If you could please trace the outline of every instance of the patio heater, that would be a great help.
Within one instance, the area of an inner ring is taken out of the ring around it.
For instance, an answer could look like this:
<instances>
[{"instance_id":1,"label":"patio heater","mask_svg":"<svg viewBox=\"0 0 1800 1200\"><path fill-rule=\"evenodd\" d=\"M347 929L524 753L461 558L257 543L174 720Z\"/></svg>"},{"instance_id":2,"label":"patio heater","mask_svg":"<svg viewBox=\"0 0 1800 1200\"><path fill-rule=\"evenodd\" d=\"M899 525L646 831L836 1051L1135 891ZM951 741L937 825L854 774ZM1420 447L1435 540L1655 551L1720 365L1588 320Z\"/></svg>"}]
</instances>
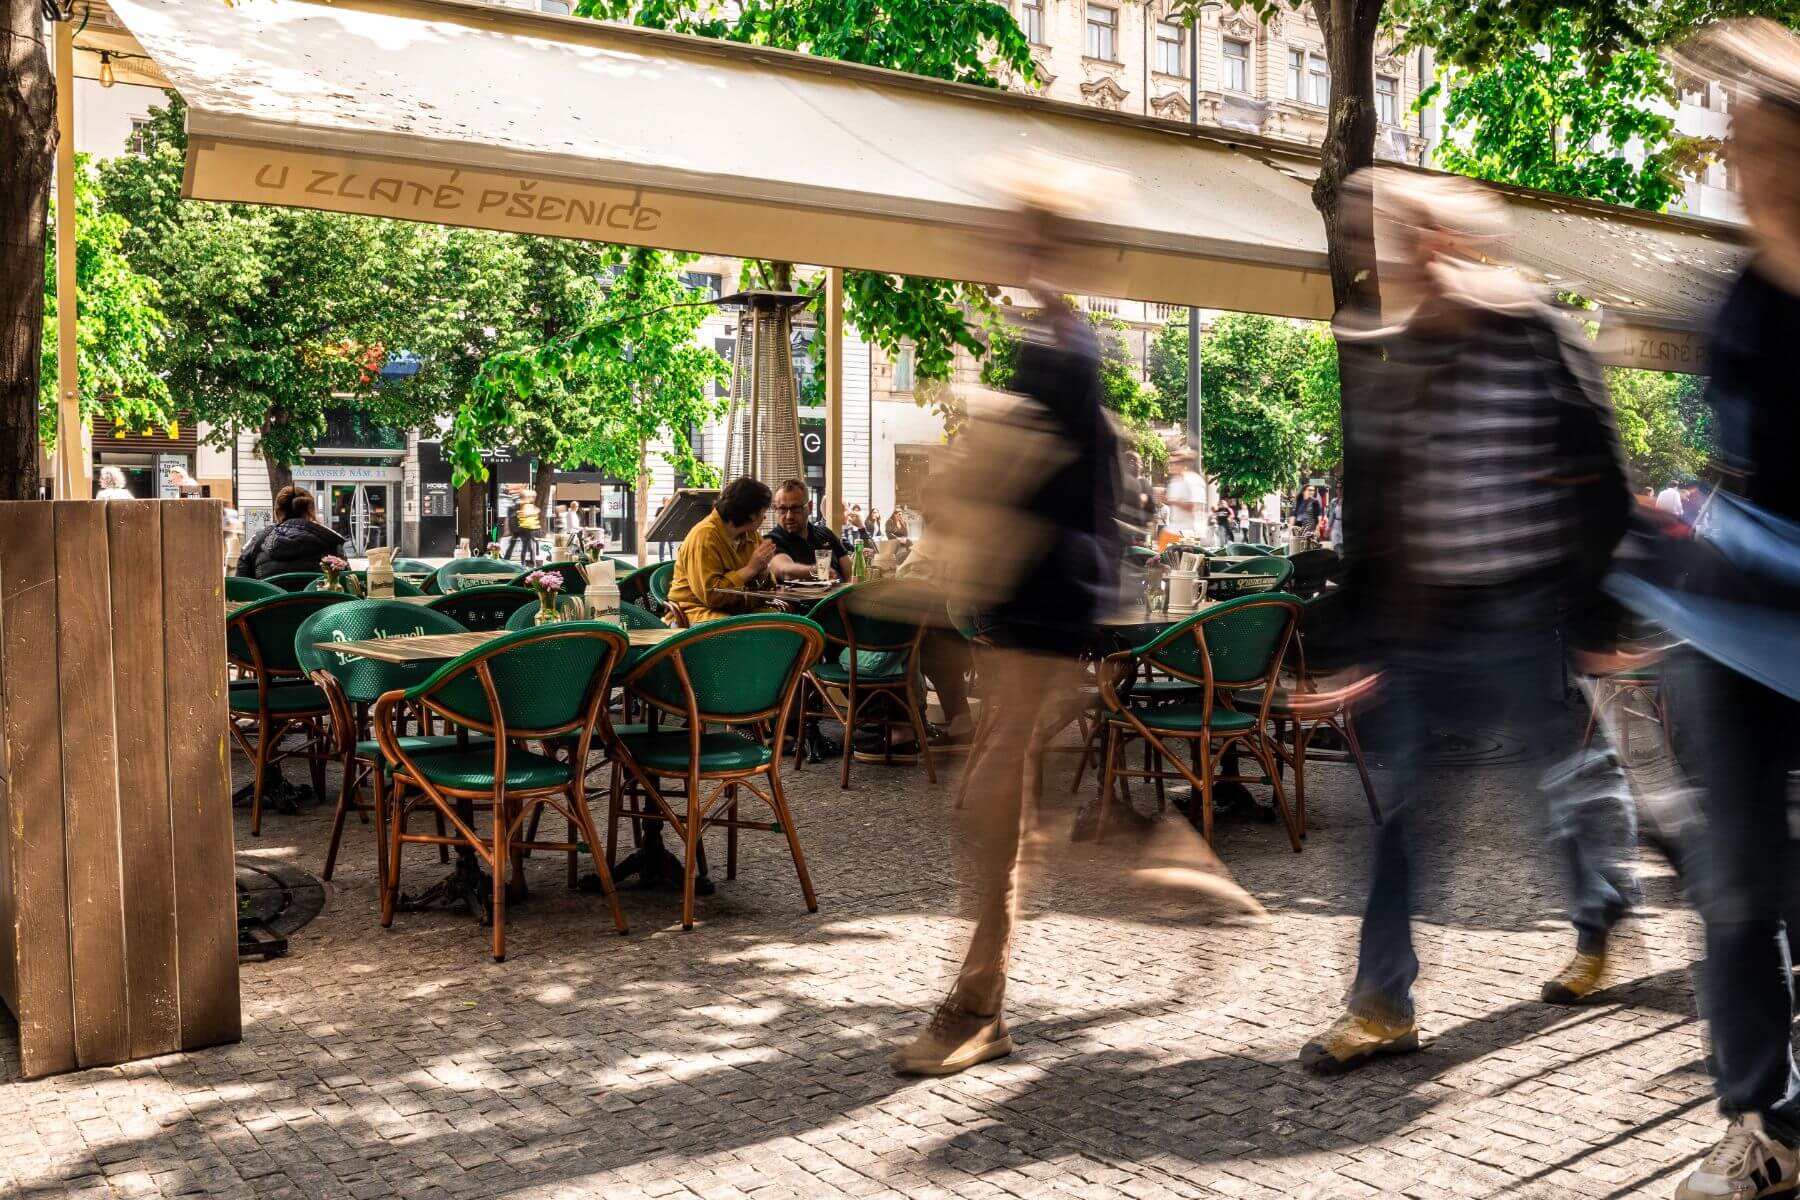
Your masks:
<instances>
[{"instance_id":1,"label":"patio heater","mask_svg":"<svg viewBox=\"0 0 1800 1200\"><path fill-rule=\"evenodd\" d=\"M799 399L794 368L792 314L811 297L791 292L748 291L720 299L721 307L737 307L738 315L723 467L727 480L748 474L774 487L787 478L804 478L799 426Z\"/></svg>"}]
</instances>

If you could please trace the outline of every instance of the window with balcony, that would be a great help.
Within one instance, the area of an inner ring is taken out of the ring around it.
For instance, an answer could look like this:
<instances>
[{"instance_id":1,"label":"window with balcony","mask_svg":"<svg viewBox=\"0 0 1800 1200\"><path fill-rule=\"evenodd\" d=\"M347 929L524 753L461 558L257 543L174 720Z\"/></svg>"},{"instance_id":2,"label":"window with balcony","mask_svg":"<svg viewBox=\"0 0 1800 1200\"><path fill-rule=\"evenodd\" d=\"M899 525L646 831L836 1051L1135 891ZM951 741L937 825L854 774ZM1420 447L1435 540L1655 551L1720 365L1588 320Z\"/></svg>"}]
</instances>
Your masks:
<instances>
[{"instance_id":1,"label":"window with balcony","mask_svg":"<svg viewBox=\"0 0 1800 1200\"><path fill-rule=\"evenodd\" d=\"M1226 90L1241 92L1250 92L1250 44L1242 40L1226 38L1222 43L1223 66L1222 87Z\"/></svg>"},{"instance_id":2,"label":"window with balcony","mask_svg":"<svg viewBox=\"0 0 1800 1200\"><path fill-rule=\"evenodd\" d=\"M1327 61L1322 55L1310 54L1308 58L1308 93L1307 100L1314 105L1328 106L1330 101L1331 80Z\"/></svg>"},{"instance_id":3,"label":"window with balcony","mask_svg":"<svg viewBox=\"0 0 1800 1200\"><path fill-rule=\"evenodd\" d=\"M1156 25L1156 70L1164 74L1181 77L1187 76L1189 57L1186 42L1188 30L1181 24L1159 20Z\"/></svg>"},{"instance_id":4,"label":"window with balcony","mask_svg":"<svg viewBox=\"0 0 1800 1200\"><path fill-rule=\"evenodd\" d=\"M1288 54L1287 81L1287 98L1294 101L1302 101L1305 97L1306 51L1299 49L1289 49Z\"/></svg>"},{"instance_id":5,"label":"window with balcony","mask_svg":"<svg viewBox=\"0 0 1800 1200\"><path fill-rule=\"evenodd\" d=\"M1019 0L1018 20L1021 31L1028 42L1034 45L1045 45L1043 0Z\"/></svg>"},{"instance_id":6,"label":"window with balcony","mask_svg":"<svg viewBox=\"0 0 1800 1200\"><path fill-rule=\"evenodd\" d=\"M1378 121L1390 125L1400 125L1398 82L1396 77L1377 75L1375 86L1375 96Z\"/></svg>"},{"instance_id":7,"label":"window with balcony","mask_svg":"<svg viewBox=\"0 0 1800 1200\"><path fill-rule=\"evenodd\" d=\"M1091 4L1086 9L1086 53L1089 58L1117 61L1118 9Z\"/></svg>"}]
</instances>

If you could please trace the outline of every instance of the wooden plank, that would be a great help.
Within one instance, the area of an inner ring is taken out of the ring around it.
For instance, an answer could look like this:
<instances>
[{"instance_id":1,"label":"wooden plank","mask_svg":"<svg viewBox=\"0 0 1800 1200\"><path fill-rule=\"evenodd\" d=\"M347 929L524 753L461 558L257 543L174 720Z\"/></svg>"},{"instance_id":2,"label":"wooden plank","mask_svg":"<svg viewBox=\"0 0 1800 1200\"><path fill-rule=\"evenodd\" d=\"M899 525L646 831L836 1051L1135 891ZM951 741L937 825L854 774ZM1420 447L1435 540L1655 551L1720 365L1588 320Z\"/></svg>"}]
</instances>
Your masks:
<instances>
[{"instance_id":1,"label":"wooden plank","mask_svg":"<svg viewBox=\"0 0 1800 1200\"><path fill-rule=\"evenodd\" d=\"M55 547L52 505L37 502L0 502L0 689L4 694L4 752L0 759L7 782L9 912L7 921L13 966L9 1003L19 1023L21 1070L28 1079L75 1068L76 1060L70 979L59 710L56 663Z\"/></svg>"},{"instance_id":2,"label":"wooden plank","mask_svg":"<svg viewBox=\"0 0 1800 1200\"><path fill-rule=\"evenodd\" d=\"M235 880L226 704L224 626L218 616L222 602L222 505L217 501L185 500L160 503L164 632L164 704L167 717L167 771L171 837L175 852L175 900L181 1047L187 1050L240 1038Z\"/></svg>"},{"instance_id":3,"label":"wooden plank","mask_svg":"<svg viewBox=\"0 0 1800 1200\"><path fill-rule=\"evenodd\" d=\"M116 501L106 504L108 567L110 572L114 717L116 745L124 907L129 1056L134 1059L170 1053L180 1048L174 884L174 849L171 841L164 702L161 520L157 501Z\"/></svg>"},{"instance_id":4,"label":"wooden plank","mask_svg":"<svg viewBox=\"0 0 1800 1200\"><path fill-rule=\"evenodd\" d=\"M125 1061L130 1056L117 772L112 726L114 710L105 504L60 500L54 504L57 675L61 713L64 832L67 861L72 985L77 1059L82 1068Z\"/></svg>"}]
</instances>

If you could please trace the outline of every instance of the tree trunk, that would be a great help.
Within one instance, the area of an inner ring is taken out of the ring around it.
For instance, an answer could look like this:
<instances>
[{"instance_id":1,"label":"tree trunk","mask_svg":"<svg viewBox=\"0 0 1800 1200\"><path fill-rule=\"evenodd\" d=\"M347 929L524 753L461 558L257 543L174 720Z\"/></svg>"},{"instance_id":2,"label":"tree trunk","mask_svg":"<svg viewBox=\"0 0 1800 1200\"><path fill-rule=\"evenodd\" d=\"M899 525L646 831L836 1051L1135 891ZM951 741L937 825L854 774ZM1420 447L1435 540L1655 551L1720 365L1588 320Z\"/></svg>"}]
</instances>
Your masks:
<instances>
[{"instance_id":1,"label":"tree trunk","mask_svg":"<svg viewBox=\"0 0 1800 1200\"><path fill-rule=\"evenodd\" d=\"M456 535L458 539L468 538L472 549L484 553L487 540L485 524L486 516L485 506L486 482L469 479L456 489L457 522Z\"/></svg>"},{"instance_id":2,"label":"tree trunk","mask_svg":"<svg viewBox=\"0 0 1800 1200\"><path fill-rule=\"evenodd\" d=\"M541 523L540 533L546 538L550 538L556 527L552 516L552 509L556 469L554 464L540 455L536 462L534 487Z\"/></svg>"},{"instance_id":3,"label":"tree trunk","mask_svg":"<svg viewBox=\"0 0 1800 1200\"><path fill-rule=\"evenodd\" d=\"M1377 122L1374 98L1374 51L1383 0L1313 0L1313 8L1325 37L1332 91L1327 130L1321 146L1321 168L1313 190L1313 199L1324 221L1335 308L1341 312L1347 305L1373 304L1378 296L1372 210L1361 195L1345 192L1344 182L1358 170L1373 165Z\"/></svg>"},{"instance_id":4,"label":"tree trunk","mask_svg":"<svg viewBox=\"0 0 1800 1200\"><path fill-rule=\"evenodd\" d=\"M42 332L47 205L54 169L56 134L54 85L40 0L6 0L5 24L0 29L0 165L0 260L0 499L37 499L40 487L38 426L40 346Z\"/></svg>"},{"instance_id":5,"label":"tree trunk","mask_svg":"<svg viewBox=\"0 0 1800 1200\"><path fill-rule=\"evenodd\" d=\"M635 556L640 567L648 562L647 528L649 521L648 495L651 485L651 477L647 464L648 442L641 439L638 446L637 467L634 494Z\"/></svg>"}]
</instances>

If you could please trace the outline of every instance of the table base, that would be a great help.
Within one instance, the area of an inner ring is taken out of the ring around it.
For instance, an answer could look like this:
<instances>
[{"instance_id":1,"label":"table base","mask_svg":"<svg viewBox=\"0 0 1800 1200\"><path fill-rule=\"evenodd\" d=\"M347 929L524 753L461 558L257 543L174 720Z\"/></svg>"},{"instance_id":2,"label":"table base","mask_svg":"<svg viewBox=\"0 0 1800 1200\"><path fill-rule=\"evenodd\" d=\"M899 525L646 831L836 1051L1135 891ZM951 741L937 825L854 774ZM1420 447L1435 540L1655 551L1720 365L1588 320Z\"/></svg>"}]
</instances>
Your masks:
<instances>
[{"instance_id":1,"label":"table base","mask_svg":"<svg viewBox=\"0 0 1800 1200\"><path fill-rule=\"evenodd\" d=\"M492 876L480 866L473 852L459 851L455 865L450 874L417 895L401 892L396 904L397 911L412 912L446 909L471 914L484 926L492 923Z\"/></svg>"}]
</instances>

